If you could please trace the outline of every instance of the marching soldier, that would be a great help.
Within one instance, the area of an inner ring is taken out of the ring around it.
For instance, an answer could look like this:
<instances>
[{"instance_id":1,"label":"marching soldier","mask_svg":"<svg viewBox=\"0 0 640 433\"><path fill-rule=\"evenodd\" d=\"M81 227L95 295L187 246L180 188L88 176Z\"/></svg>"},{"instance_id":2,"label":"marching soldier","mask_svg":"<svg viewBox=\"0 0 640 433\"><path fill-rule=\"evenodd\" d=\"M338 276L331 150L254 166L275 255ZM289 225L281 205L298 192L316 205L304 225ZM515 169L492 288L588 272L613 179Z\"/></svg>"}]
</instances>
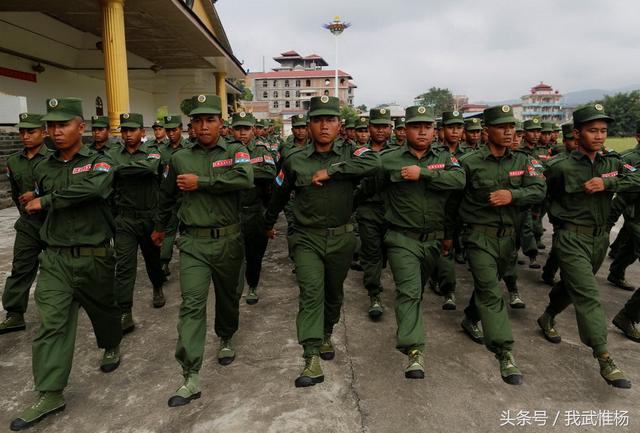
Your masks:
<instances>
[{"instance_id":1,"label":"marching soldier","mask_svg":"<svg viewBox=\"0 0 640 433\"><path fill-rule=\"evenodd\" d=\"M465 153L469 151L478 149L481 143L481 138L482 126L479 118L475 118L465 119L464 124L465 140L460 146Z\"/></svg>"},{"instance_id":2,"label":"marching soldier","mask_svg":"<svg viewBox=\"0 0 640 433\"><path fill-rule=\"evenodd\" d=\"M400 146L406 144L406 117L401 117L394 120L394 133L393 138L391 142L393 145Z\"/></svg>"},{"instance_id":3,"label":"marching soldier","mask_svg":"<svg viewBox=\"0 0 640 433\"><path fill-rule=\"evenodd\" d=\"M120 143L116 140L111 138L109 134L109 118L106 116L93 115L91 121L92 143L88 146L92 150L103 154L109 151L115 147L120 147Z\"/></svg>"},{"instance_id":4,"label":"marching soldier","mask_svg":"<svg viewBox=\"0 0 640 433\"><path fill-rule=\"evenodd\" d=\"M155 120L152 126L153 131L154 135L154 140L149 140L144 144L150 146L154 146L160 148L167 145L169 141L165 130L164 125L162 120Z\"/></svg>"},{"instance_id":5,"label":"marching soldier","mask_svg":"<svg viewBox=\"0 0 640 433\"><path fill-rule=\"evenodd\" d=\"M369 128L369 122L368 118L364 117L359 117L356 121L355 129L356 133L356 144L359 146L364 146L368 144L370 139Z\"/></svg>"}]
</instances>

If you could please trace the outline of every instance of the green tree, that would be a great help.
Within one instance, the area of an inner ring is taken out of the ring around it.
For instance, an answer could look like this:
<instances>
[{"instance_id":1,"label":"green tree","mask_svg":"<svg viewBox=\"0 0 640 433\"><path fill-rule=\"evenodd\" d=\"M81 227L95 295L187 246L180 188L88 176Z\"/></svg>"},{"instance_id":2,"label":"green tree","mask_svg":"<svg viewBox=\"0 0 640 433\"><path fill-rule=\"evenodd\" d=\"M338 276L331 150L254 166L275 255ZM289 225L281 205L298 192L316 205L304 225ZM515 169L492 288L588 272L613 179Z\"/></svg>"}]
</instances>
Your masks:
<instances>
[{"instance_id":1,"label":"green tree","mask_svg":"<svg viewBox=\"0 0 640 433\"><path fill-rule=\"evenodd\" d=\"M364 113L369 111L367 106L364 104L362 104L356 107L356 108L359 112Z\"/></svg>"},{"instance_id":2,"label":"green tree","mask_svg":"<svg viewBox=\"0 0 640 433\"><path fill-rule=\"evenodd\" d=\"M241 79L236 79L231 81L235 87L239 89L241 93L239 97L242 100L248 101L252 101L253 99L253 95L249 87L247 87L245 81Z\"/></svg>"},{"instance_id":3,"label":"green tree","mask_svg":"<svg viewBox=\"0 0 640 433\"><path fill-rule=\"evenodd\" d=\"M355 119L359 116L358 112L354 107L347 104L343 104L340 109L341 113L341 118L346 120Z\"/></svg>"},{"instance_id":4,"label":"green tree","mask_svg":"<svg viewBox=\"0 0 640 433\"><path fill-rule=\"evenodd\" d=\"M433 87L426 92L419 95L415 98L419 105L422 105L432 107L436 116L440 116L442 112L454 110L454 100L453 95L449 89Z\"/></svg>"},{"instance_id":5,"label":"green tree","mask_svg":"<svg viewBox=\"0 0 640 433\"><path fill-rule=\"evenodd\" d=\"M604 105L606 112L616 120L609 126L609 135L614 136L635 136L636 126L640 120L640 90L636 90L628 93L619 93L612 96L606 95L603 100L593 101L593 103L599 103Z\"/></svg>"}]
</instances>

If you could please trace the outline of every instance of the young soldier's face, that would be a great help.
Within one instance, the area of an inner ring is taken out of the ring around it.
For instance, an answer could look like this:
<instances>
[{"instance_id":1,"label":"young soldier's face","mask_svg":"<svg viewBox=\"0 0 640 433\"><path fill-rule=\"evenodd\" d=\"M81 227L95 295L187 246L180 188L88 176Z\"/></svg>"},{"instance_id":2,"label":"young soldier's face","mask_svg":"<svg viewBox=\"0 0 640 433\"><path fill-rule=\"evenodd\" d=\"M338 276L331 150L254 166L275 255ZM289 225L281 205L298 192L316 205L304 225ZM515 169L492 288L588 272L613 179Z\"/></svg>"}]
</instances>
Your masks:
<instances>
[{"instance_id":1,"label":"young soldier's face","mask_svg":"<svg viewBox=\"0 0 640 433\"><path fill-rule=\"evenodd\" d=\"M327 145L333 142L337 137L340 132L341 126L340 121L338 116L326 116L315 116L310 119L309 124L310 133L313 140L320 145Z\"/></svg>"},{"instance_id":2,"label":"young soldier's face","mask_svg":"<svg viewBox=\"0 0 640 433\"><path fill-rule=\"evenodd\" d=\"M292 128L292 132L296 140L301 141L306 140L308 136L308 133L307 126L297 126Z\"/></svg>"},{"instance_id":3,"label":"young soldier's face","mask_svg":"<svg viewBox=\"0 0 640 433\"><path fill-rule=\"evenodd\" d=\"M550 132L541 132L540 135L540 143L544 145L547 145L551 143L552 139L552 133Z\"/></svg>"},{"instance_id":4,"label":"young soldier's face","mask_svg":"<svg viewBox=\"0 0 640 433\"><path fill-rule=\"evenodd\" d=\"M160 141L166 137L166 133L164 128L159 126L154 126L153 129L154 135L156 139Z\"/></svg>"},{"instance_id":5,"label":"young soldier's face","mask_svg":"<svg viewBox=\"0 0 640 433\"><path fill-rule=\"evenodd\" d=\"M57 149L62 150L69 149L81 142L86 124L80 117L76 117L67 121L63 121L47 122L47 129L49 134L54 142Z\"/></svg>"},{"instance_id":6,"label":"young soldier's face","mask_svg":"<svg viewBox=\"0 0 640 433\"><path fill-rule=\"evenodd\" d=\"M179 143L182 137L182 128L183 127L179 126L175 128L165 128L166 133L169 139L172 144L176 144Z\"/></svg>"},{"instance_id":7,"label":"young soldier's face","mask_svg":"<svg viewBox=\"0 0 640 433\"><path fill-rule=\"evenodd\" d=\"M109 132L108 128L100 127L96 127L92 128L92 137L94 141L100 143L104 142L108 140Z\"/></svg>"},{"instance_id":8,"label":"young soldier's face","mask_svg":"<svg viewBox=\"0 0 640 433\"><path fill-rule=\"evenodd\" d=\"M369 132L371 141L377 144L381 144L387 141L391 134L391 126L384 124L385 125L377 124L369 124Z\"/></svg>"},{"instance_id":9,"label":"young soldier's face","mask_svg":"<svg viewBox=\"0 0 640 433\"><path fill-rule=\"evenodd\" d=\"M134 128L123 127L121 130L121 134L125 145L130 146L134 146L139 145L141 141L144 134L143 128Z\"/></svg>"},{"instance_id":10,"label":"young soldier's face","mask_svg":"<svg viewBox=\"0 0 640 433\"><path fill-rule=\"evenodd\" d=\"M487 132L488 136L488 142L496 146L501 147L511 147L514 140L515 134L515 124L513 123L504 124L491 126L486 127Z\"/></svg>"},{"instance_id":11,"label":"young soldier's face","mask_svg":"<svg viewBox=\"0 0 640 433\"><path fill-rule=\"evenodd\" d=\"M223 122L220 115L208 114L204 114L202 115L196 115L191 122L193 130L198 140L202 145L207 146L213 145L218 141L220 134L220 130L223 124Z\"/></svg>"},{"instance_id":12,"label":"young soldier's face","mask_svg":"<svg viewBox=\"0 0 640 433\"><path fill-rule=\"evenodd\" d=\"M248 126L242 126L238 125L233 127L232 130L234 138L239 141L246 146L250 142L253 137L253 128Z\"/></svg>"},{"instance_id":13,"label":"young soldier's face","mask_svg":"<svg viewBox=\"0 0 640 433\"><path fill-rule=\"evenodd\" d=\"M551 134L551 140L552 142L556 142L559 136L559 132L555 131L554 130Z\"/></svg>"},{"instance_id":14,"label":"young soldier's face","mask_svg":"<svg viewBox=\"0 0 640 433\"><path fill-rule=\"evenodd\" d=\"M399 141L403 142L406 140L406 136L407 136L405 127L400 127L395 130L396 139Z\"/></svg>"},{"instance_id":15,"label":"young soldier's face","mask_svg":"<svg viewBox=\"0 0 640 433\"><path fill-rule=\"evenodd\" d=\"M516 131L514 138L515 145L514 149L515 148L519 147L522 141L524 136L524 132L522 131Z\"/></svg>"},{"instance_id":16,"label":"young soldier's face","mask_svg":"<svg viewBox=\"0 0 640 433\"><path fill-rule=\"evenodd\" d=\"M598 152L603 148L608 132L608 125L606 121L602 120L593 120L580 126L580 129L574 129L574 135L579 144L579 146L587 152Z\"/></svg>"},{"instance_id":17,"label":"young soldier's face","mask_svg":"<svg viewBox=\"0 0 640 433\"><path fill-rule=\"evenodd\" d=\"M446 143L451 145L458 144L462 137L463 130L463 126L458 124L452 125L447 125L443 127L444 135L444 139Z\"/></svg>"},{"instance_id":18,"label":"young soldier's face","mask_svg":"<svg viewBox=\"0 0 640 433\"><path fill-rule=\"evenodd\" d=\"M528 143L536 144L539 142L541 133L540 130L528 130L527 132L526 130L524 135L525 139Z\"/></svg>"},{"instance_id":19,"label":"young soldier's face","mask_svg":"<svg viewBox=\"0 0 640 433\"><path fill-rule=\"evenodd\" d=\"M414 122L406 124L406 137L410 146L418 150L423 150L428 148L432 142L435 134L434 124L431 122Z\"/></svg>"},{"instance_id":20,"label":"young soldier's face","mask_svg":"<svg viewBox=\"0 0 640 433\"><path fill-rule=\"evenodd\" d=\"M347 138L351 140L355 140L355 128L347 128L346 130L346 134Z\"/></svg>"},{"instance_id":21,"label":"young soldier's face","mask_svg":"<svg viewBox=\"0 0 640 433\"><path fill-rule=\"evenodd\" d=\"M21 140L23 144L26 149L31 149L39 147L43 143L45 138L47 134L44 128L20 128L19 133Z\"/></svg>"},{"instance_id":22,"label":"young soldier's face","mask_svg":"<svg viewBox=\"0 0 640 433\"><path fill-rule=\"evenodd\" d=\"M362 128L356 130L356 140L358 144L363 145L367 143L368 143L370 137L368 129L364 128Z\"/></svg>"},{"instance_id":23,"label":"young soldier's face","mask_svg":"<svg viewBox=\"0 0 640 433\"><path fill-rule=\"evenodd\" d=\"M479 130L475 131L466 131L466 140L471 144L477 144L479 141L481 137L481 132L482 131Z\"/></svg>"},{"instance_id":24,"label":"young soldier's face","mask_svg":"<svg viewBox=\"0 0 640 433\"><path fill-rule=\"evenodd\" d=\"M577 149L579 147L575 138L564 138L563 141L563 143L565 147L568 151L572 151Z\"/></svg>"}]
</instances>

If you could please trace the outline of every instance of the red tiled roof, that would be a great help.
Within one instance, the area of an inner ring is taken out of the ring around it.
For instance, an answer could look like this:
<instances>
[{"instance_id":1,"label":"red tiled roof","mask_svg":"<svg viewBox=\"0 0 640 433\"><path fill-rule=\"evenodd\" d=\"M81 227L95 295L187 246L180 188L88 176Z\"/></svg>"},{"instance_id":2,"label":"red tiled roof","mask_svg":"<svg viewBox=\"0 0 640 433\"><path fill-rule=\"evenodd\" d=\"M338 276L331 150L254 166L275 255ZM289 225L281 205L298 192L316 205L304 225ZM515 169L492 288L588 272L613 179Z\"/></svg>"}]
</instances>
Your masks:
<instances>
[{"instance_id":1,"label":"red tiled roof","mask_svg":"<svg viewBox=\"0 0 640 433\"><path fill-rule=\"evenodd\" d=\"M285 71L255 72L247 74L254 79L266 79L289 78L330 78L335 77L335 70L287 70ZM350 75L342 70L338 70L339 77L344 78L353 79Z\"/></svg>"},{"instance_id":2,"label":"red tiled roof","mask_svg":"<svg viewBox=\"0 0 640 433\"><path fill-rule=\"evenodd\" d=\"M532 88L532 90L551 90L552 88L551 86L546 84L542 82L539 82L541 83Z\"/></svg>"},{"instance_id":3,"label":"red tiled roof","mask_svg":"<svg viewBox=\"0 0 640 433\"><path fill-rule=\"evenodd\" d=\"M281 53L281 56L300 56L296 51L292 50L289 51Z\"/></svg>"},{"instance_id":4,"label":"red tiled roof","mask_svg":"<svg viewBox=\"0 0 640 433\"><path fill-rule=\"evenodd\" d=\"M323 59L322 57L314 53L314 54L309 55L304 57L303 59L307 60L314 59Z\"/></svg>"}]
</instances>

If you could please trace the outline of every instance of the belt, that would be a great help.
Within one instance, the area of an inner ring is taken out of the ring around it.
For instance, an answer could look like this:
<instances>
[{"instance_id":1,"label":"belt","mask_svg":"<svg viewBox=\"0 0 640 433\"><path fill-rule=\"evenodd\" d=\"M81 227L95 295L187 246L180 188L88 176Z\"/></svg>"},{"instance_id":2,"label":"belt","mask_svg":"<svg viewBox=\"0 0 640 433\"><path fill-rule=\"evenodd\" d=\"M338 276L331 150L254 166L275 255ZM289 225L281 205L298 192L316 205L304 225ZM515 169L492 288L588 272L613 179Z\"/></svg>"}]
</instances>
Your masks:
<instances>
[{"instance_id":1,"label":"belt","mask_svg":"<svg viewBox=\"0 0 640 433\"><path fill-rule=\"evenodd\" d=\"M575 233L580 234L591 236L599 236L608 233L606 226L588 226L578 225L566 222L563 222L558 225L559 228L570 231Z\"/></svg>"},{"instance_id":2,"label":"belt","mask_svg":"<svg viewBox=\"0 0 640 433\"><path fill-rule=\"evenodd\" d=\"M198 238L205 238L218 239L218 238L240 233L241 229L240 223L227 226L223 227L197 227L189 226L184 228L185 233Z\"/></svg>"},{"instance_id":3,"label":"belt","mask_svg":"<svg viewBox=\"0 0 640 433\"><path fill-rule=\"evenodd\" d=\"M428 232L416 231L394 227L390 229L410 238L423 242L427 241L440 240L444 239L445 235L444 231L436 231Z\"/></svg>"},{"instance_id":4,"label":"belt","mask_svg":"<svg viewBox=\"0 0 640 433\"><path fill-rule=\"evenodd\" d=\"M320 228L305 226L296 226L296 231L303 232L308 232L316 234L323 236L335 236L355 231L354 230L354 225L349 223L344 225L336 227L328 228Z\"/></svg>"},{"instance_id":5,"label":"belt","mask_svg":"<svg viewBox=\"0 0 640 433\"><path fill-rule=\"evenodd\" d=\"M108 253L111 249L111 247L47 247L47 250L52 251L58 253L62 253L70 255L73 257L81 257L89 256L102 257L106 257Z\"/></svg>"},{"instance_id":6,"label":"belt","mask_svg":"<svg viewBox=\"0 0 640 433\"><path fill-rule=\"evenodd\" d=\"M496 227L484 225L470 224L468 226L472 230L477 232L482 233L488 236L496 238L509 237L515 235L516 232L514 226L508 226Z\"/></svg>"}]
</instances>

